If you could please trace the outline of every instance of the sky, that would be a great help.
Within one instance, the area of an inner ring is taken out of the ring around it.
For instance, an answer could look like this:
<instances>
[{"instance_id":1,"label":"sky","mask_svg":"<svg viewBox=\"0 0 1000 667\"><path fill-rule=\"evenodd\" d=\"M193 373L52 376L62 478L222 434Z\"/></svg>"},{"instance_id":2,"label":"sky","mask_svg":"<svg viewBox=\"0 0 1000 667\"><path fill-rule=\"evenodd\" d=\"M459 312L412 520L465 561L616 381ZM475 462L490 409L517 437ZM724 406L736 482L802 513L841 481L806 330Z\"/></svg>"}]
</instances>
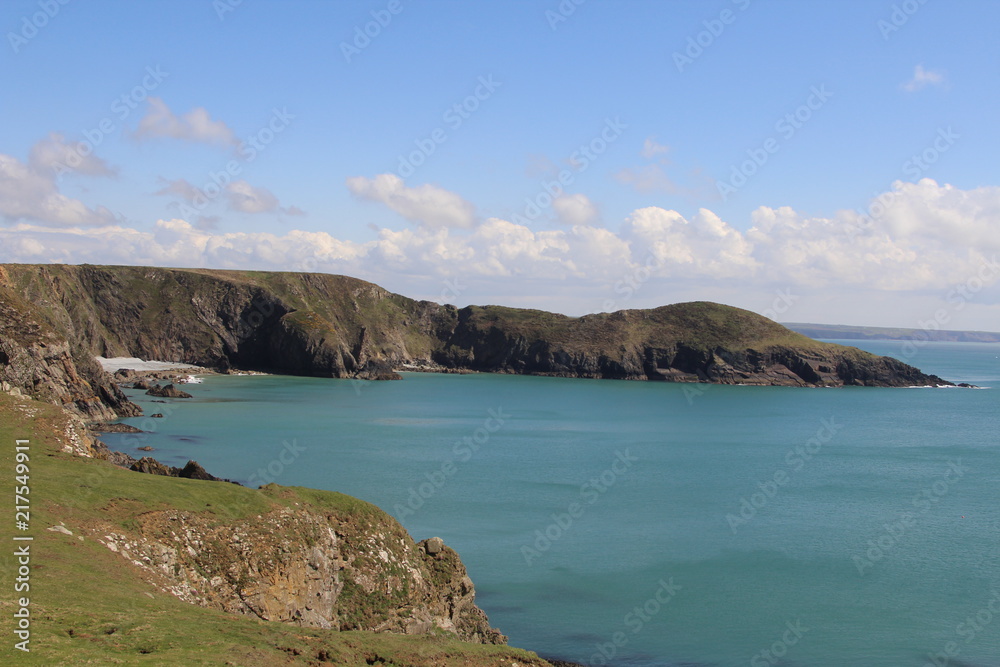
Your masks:
<instances>
[{"instance_id":1,"label":"sky","mask_svg":"<svg viewBox=\"0 0 1000 667\"><path fill-rule=\"evenodd\" d=\"M151 0L139 3L68 0L7 0L0 5L0 262L117 264L327 272L359 277L410 297L457 304L502 304L579 315L697 300L726 302L782 321L1000 331L1000 39L1000 2L739 0L687 1L510 0L503 2L377 1Z\"/></svg>"}]
</instances>

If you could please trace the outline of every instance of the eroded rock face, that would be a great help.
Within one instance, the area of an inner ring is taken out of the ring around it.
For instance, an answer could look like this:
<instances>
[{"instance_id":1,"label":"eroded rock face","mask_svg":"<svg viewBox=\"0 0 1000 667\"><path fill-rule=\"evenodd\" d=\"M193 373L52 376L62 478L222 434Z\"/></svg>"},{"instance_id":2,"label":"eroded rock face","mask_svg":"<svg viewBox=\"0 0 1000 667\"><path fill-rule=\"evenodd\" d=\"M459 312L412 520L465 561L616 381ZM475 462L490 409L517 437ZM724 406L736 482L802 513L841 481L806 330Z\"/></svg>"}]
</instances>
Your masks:
<instances>
[{"instance_id":1,"label":"eroded rock face","mask_svg":"<svg viewBox=\"0 0 1000 667\"><path fill-rule=\"evenodd\" d=\"M68 341L50 328L32 304L22 299L4 284L5 274L0 266L0 387L9 392L19 392L62 406L71 412L90 420L112 420L122 416L134 416L141 413L140 409L130 402L90 355L79 349L74 350Z\"/></svg>"},{"instance_id":2,"label":"eroded rock face","mask_svg":"<svg viewBox=\"0 0 1000 667\"><path fill-rule=\"evenodd\" d=\"M220 526L199 515L175 510L143 513L139 518L141 539L110 531L99 538L103 544L144 570L159 587L188 602L212 608L310 627L420 634L442 629L470 642L506 644L506 637L491 627L485 614L475 604L475 590L456 552L443 545L433 554L413 541L399 524L385 514L365 518L285 508Z\"/></svg>"}]
</instances>

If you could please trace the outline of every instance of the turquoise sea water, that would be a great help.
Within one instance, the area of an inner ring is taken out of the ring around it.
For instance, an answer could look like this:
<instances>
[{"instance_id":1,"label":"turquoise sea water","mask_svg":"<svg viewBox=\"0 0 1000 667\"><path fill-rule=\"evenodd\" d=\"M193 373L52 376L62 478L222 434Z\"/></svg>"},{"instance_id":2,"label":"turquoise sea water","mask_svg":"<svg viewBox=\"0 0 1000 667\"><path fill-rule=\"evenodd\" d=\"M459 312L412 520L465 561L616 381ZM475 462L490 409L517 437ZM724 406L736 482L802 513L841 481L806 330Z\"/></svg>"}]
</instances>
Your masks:
<instances>
[{"instance_id":1,"label":"turquoise sea water","mask_svg":"<svg viewBox=\"0 0 1000 667\"><path fill-rule=\"evenodd\" d=\"M838 667L845 666L1000 665L1000 345L935 343L904 350L898 341L852 343L862 348L903 358L930 373L995 389L809 389L694 385L483 375L406 374L404 381L379 383L305 378L217 376L187 388L196 399L159 404L130 391L147 412L164 412L166 418L126 420L153 432L137 443L108 434L108 443L136 455L135 445L152 445L159 460L176 466L195 458L214 474L256 484L269 481L337 490L371 501L398 517L416 539L437 535L460 553L477 587L479 604L514 645L584 664Z\"/></svg>"}]
</instances>

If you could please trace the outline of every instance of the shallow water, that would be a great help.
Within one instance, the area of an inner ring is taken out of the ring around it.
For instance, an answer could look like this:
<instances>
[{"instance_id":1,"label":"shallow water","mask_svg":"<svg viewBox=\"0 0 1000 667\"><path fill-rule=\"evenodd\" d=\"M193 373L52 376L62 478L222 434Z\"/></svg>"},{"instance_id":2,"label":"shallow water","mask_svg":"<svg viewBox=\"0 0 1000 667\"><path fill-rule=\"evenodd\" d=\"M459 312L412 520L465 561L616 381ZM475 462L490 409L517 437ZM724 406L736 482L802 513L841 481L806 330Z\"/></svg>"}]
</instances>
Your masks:
<instances>
[{"instance_id":1,"label":"shallow water","mask_svg":"<svg viewBox=\"0 0 1000 667\"><path fill-rule=\"evenodd\" d=\"M166 418L125 420L153 432L142 437L108 434L104 439L135 455L138 444L154 446L152 455L173 466L195 458L212 473L257 485L268 481L337 490L374 502L399 518L417 540L437 534L460 553L476 583L479 603L514 645L580 663L624 665L779 665L811 667L939 664L1000 665L1000 447L1000 391L945 389L802 389L580 380L492 375L408 374L403 381L378 383L304 378L214 376L186 388L196 399L155 405L131 391L148 412L164 412ZM894 341L849 342L857 347L895 356L943 378L1000 388L1000 344L930 343L915 349Z\"/></svg>"}]
</instances>

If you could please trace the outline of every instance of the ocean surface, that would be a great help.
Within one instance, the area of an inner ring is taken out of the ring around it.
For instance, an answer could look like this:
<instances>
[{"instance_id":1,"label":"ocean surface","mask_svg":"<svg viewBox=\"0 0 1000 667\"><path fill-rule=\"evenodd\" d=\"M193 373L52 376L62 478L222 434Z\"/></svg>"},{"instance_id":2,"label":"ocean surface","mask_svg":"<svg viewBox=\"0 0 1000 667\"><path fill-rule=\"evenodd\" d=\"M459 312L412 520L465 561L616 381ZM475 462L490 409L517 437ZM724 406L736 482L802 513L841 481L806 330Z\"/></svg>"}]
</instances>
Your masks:
<instances>
[{"instance_id":1,"label":"ocean surface","mask_svg":"<svg viewBox=\"0 0 1000 667\"><path fill-rule=\"evenodd\" d=\"M194 458L212 473L256 486L271 481L340 491L375 503L398 518L417 540L436 535L459 552L476 585L479 604L513 644L550 657L597 665L869 667L873 666L998 666L1000 657L1000 344L927 343L918 348L896 341L845 342L870 351L894 356L949 380L970 382L988 389L771 388L484 375L405 374L403 382L372 382L268 376L211 376L187 389L196 399L157 404L139 392L127 392L149 413L162 412L165 418L125 420L151 432L141 438L159 460L175 466ZM137 456L136 444L109 433L107 443Z\"/></svg>"}]
</instances>

